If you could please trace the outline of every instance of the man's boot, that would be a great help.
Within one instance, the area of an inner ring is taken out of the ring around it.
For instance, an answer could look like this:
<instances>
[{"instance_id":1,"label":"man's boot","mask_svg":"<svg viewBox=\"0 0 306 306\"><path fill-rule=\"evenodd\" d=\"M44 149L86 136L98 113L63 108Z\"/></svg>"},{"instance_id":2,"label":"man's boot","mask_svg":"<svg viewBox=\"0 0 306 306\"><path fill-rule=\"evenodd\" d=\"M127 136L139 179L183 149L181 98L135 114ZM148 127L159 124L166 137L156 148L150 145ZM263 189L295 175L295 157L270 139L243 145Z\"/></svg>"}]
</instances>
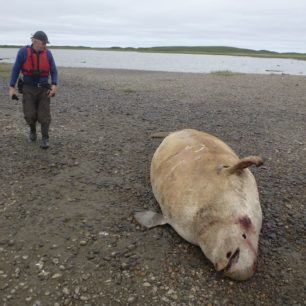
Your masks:
<instances>
[{"instance_id":1,"label":"man's boot","mask_svg":"<svg viewBox=\"0 0 306 306\"><path fill-rule=\"evenodd\" d=\"M31 142L35 142L37 140L36 125L37 124L31 124L30 126L30 130L29 139Z\"/></svg>"},{"instance_id":2,"label":"man's boot","mask_svg":"<svg viewBox=\"0 0 306 306\"><path fill-rule=\"evenodd\" d=\"M41 127L42 138L41 147L43 149L47 149L49 146L49 125L46 125L42 124Z\"/></svg>"},{"instance_id":3,"label":"man's boot","mask_svg":"<svg viewBox=\"0 0 306 306\"><path fill-rule=\"evenodd\" d=\"M42 138L42 141L40 147L43 149L48 149L49 147L49 142L48 138Z\"/></svg>"}]
</instances>

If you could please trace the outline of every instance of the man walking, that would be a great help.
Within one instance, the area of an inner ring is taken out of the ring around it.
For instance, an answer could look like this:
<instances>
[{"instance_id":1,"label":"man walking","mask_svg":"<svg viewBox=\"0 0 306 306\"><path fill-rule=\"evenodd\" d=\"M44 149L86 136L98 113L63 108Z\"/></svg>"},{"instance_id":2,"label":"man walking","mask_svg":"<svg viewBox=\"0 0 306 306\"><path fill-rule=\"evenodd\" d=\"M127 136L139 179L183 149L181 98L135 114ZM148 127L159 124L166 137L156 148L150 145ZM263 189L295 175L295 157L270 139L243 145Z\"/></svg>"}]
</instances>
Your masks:
<instances>
[{"instance_id":1,"label":"man walking","mask_svg":"<svg viewBox=\"0 0 306 306\"><path fill-rule=\"evenodd\" d=\"M49 147L49 126L51 121L50 106L50 98L54 96L56 92L58 79L57 74L57 69L51 51L46 48L46 44L49 43L47 35L42 31L37 31L33 36L31 46L25 46L19 50L13 67L10 81L9 96L13 99L16 95L16 91L15 86L21 70L23 77L23 107L24 117L27 123L30 127L30 133L29 137L30 141L34 142L37 140L36 125L37 120L41 125L41 131L42 137L41 148L46 149ZM49 84L49 75L51 75L51 84Z\"/></svg>"}]
</instances>

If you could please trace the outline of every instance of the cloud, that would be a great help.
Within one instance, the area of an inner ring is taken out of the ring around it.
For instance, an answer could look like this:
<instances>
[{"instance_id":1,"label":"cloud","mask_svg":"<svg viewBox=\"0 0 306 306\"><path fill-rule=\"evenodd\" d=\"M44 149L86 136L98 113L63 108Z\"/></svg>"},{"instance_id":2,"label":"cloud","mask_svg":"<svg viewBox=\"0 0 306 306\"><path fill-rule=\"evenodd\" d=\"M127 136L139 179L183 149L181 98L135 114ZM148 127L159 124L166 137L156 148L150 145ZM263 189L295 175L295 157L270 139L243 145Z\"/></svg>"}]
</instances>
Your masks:
<instances>
[{"instance_id":1,"label":"cloud","mask_svg":"<svg viewBox=\"0 0 306 306\"><path fill-rule=\"evenodd\" d=\"M303 14L306 10L306 2L298 0L273 0L267 1L259 0L255 1L235 0L166 0L145 1L135 0L119 0L111 2L96 0L89 0L82 2L77 2L69 0L54 0L50 2L42 1L37 5L26 6L22 0L14 0L0 11L0 44L27 44L31 35L37 30L45 30L52 44L57 45L85 45L105 47L116 46L135 46L176 45L226 45L244 47L256 49L270 49L278 51L295 51L306 52L306 42L302 38L306 30L306 25Z\"/></svg>"}]
</instances>

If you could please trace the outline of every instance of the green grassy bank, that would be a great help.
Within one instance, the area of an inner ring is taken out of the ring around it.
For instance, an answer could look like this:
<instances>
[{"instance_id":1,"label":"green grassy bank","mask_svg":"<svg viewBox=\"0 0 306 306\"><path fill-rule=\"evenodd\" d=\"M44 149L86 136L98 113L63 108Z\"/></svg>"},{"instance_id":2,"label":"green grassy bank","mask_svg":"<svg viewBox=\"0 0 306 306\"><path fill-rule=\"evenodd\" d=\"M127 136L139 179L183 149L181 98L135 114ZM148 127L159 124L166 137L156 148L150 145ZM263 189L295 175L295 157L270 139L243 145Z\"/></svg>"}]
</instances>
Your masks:
<instances>
[{"instance_id":1,"label":"green grassy bank","mask_svg":"<svg viewBox=\"0 0 306 306\"><path fill-rule=\"evenodd\" d=\"M50 49L61 49L84 50L111 51L131 51L136 52L163 53L186 54L195 54L218 55L243 56L255 57L274 58L289 58L293 59L306 60L306 53L300 53L288 52L282 53L265 50L257 50L237 48L233 47L215 46L206 47L198 46L186 47L188 46L177 46L142 48L136 48L128 47L124 48L120 47L102 48L96 48L80 46L50 46ZM22 46L4 45L0 45L0 48L18 48Z\"/></svg>"},{"instance_id":2,"label":"green grassy bank","mask_svg":"<svg viewBox=\"0 0 306 306\"><path fill-rule=\"evenodd\" d=\"M12 67L12 64L2 63L0 63L0 77L5 80L8 80L10 76Z\"/></svg>"}]
</instances>

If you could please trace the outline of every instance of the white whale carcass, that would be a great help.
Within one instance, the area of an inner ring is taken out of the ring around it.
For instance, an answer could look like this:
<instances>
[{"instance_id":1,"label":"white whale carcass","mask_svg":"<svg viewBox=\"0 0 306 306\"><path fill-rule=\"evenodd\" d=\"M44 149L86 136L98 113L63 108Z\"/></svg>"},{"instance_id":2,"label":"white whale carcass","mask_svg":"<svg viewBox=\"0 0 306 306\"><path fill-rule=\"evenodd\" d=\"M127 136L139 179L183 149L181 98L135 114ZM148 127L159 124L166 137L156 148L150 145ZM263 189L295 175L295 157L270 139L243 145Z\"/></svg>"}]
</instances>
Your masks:
<instances>
[{"instance_id":1,"label":"white whale carcass","mask_svg":"<svg viewBox=\"0 0 306 306\"><path fill-rule=\"evenodd\" d=\"M190 129L170 133L162 142L154 154L151 165L151 181L153 192L161 208L162 215L151 211L137 212L134 217L141 224L149 228L159 225L170 224L181 237L200 247L205 255L213 264L217 271L223 270L226 276L238 280L246 280L254 274L256 267L259 234L261 229L262 221L262 213L255 179L248 167L252 165L260 166L263 162L259 156L250 156L240 160L230 147L216 137L206 133Z\"/></svg>"}]
</instances>

